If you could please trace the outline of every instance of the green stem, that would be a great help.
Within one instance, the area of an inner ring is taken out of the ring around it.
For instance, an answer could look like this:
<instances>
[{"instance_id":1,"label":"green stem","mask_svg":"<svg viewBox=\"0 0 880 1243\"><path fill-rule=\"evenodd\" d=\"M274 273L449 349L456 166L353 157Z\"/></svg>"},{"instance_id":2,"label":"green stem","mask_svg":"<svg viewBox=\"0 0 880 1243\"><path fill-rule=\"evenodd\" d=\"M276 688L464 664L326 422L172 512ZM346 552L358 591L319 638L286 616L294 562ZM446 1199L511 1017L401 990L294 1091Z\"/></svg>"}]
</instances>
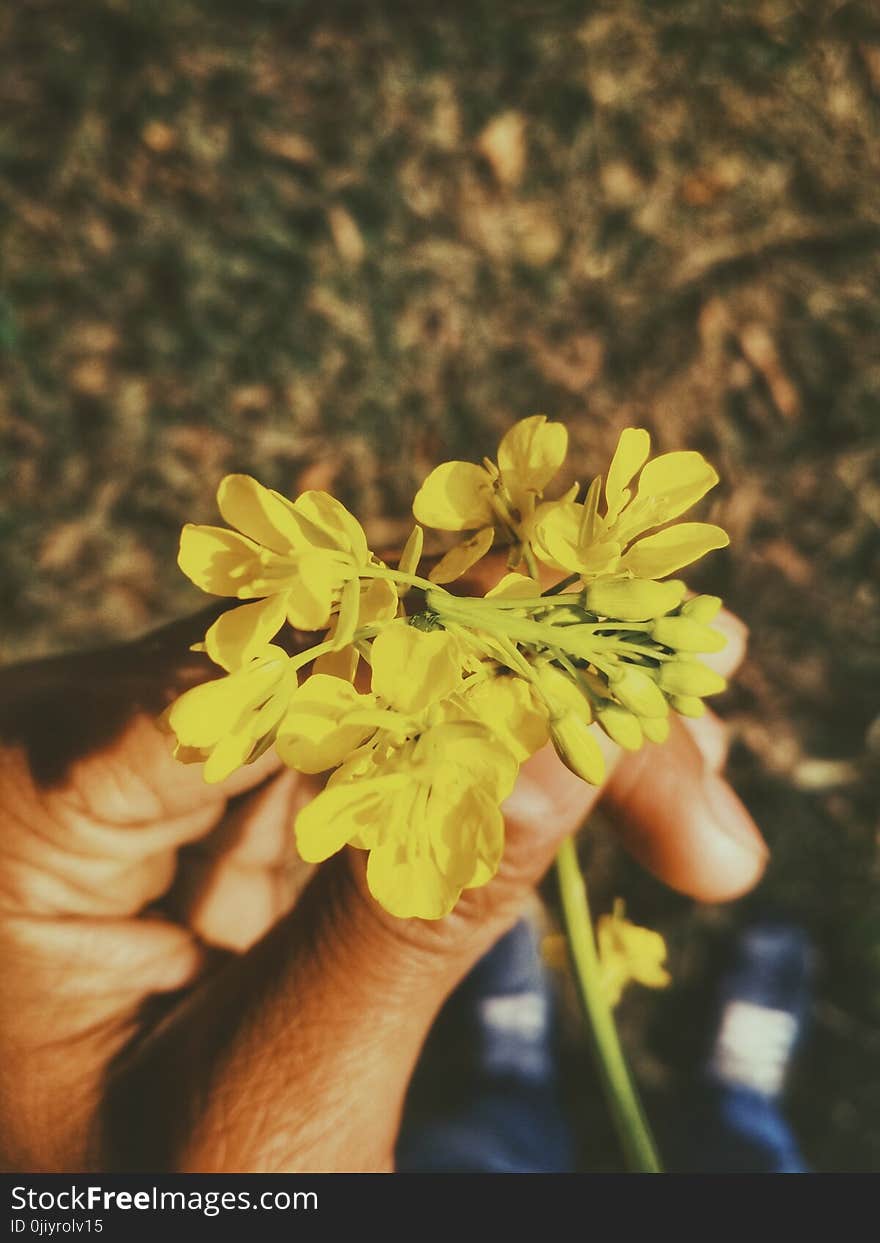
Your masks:
<instances>
[{"instance_id":1,"label":"green stem","mask_svg":"<svg viewBox=\"0 0 880 1243\"><path fill-rule=\"evenodd\" d=\"M602 991L597 950L593 932L585 884L580 870L574 839L568 837L559 850L556 862L567 939L582 1002L591 1029L596 1057L608 1103L629 1168L632 1172L659 1173L662 1169L650 1130L622 1051L611 1010Z\"/></svg>"}]
</instances>

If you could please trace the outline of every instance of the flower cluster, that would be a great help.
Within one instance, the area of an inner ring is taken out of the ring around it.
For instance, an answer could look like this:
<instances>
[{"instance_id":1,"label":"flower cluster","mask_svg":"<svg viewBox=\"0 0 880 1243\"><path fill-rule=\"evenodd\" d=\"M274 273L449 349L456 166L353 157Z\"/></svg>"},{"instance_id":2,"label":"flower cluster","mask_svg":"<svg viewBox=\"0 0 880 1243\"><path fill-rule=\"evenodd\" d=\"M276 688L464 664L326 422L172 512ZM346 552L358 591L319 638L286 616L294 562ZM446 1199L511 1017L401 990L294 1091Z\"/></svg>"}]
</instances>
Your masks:
<instances>
[{"instance_id":1,"label":"flower cluster","mask_svg":"<svg viewBox=\"0 0 880 1243\"><path fill-rule=\"evenodd\" d=\"M228 476L220 485L217 504L228 527L185 526L178 564L203 591L243 602L223 613L206 633L202 647L225 674L182 695L164 715L183 762L203 762L206 781L218 781L274 746L283 763L304 773L330 773L326 786L295 820L296 845L304 859L319 863L347 844L368 851L367 879L372 894L391 914L438 919L450 911L463 890L485 884L498 868L505 840L500 805L512 789L520 763L550 739L566 765L589 783L603 780L603 762L596 727L627 749L666 739L670 711L699 716L705 696L724 689L724 680L699 659L725 642L710 624L721 603L708 595L688 598L684 583L668 576L728 539L719 527L675 520L717 482L717 474L697 452L673 452L649 460L651 438L640 428L623 432L607 474L594 479L580 502L577 484L557 500L543 496L567 456L567 429L539 415L520 421L503 437L495 463L446 462L430 473L414 500L415 528L395 568L375 557L357 520L328 493L309 491L292 501L245 475ZM497 541L509 544L508 571L485 595L456 595L447 586L474 566ZM422 577L423 525L466 535ZM286 628L318 633L314 645L289 655L282 635Z\"/></svg>"}]
</instances>

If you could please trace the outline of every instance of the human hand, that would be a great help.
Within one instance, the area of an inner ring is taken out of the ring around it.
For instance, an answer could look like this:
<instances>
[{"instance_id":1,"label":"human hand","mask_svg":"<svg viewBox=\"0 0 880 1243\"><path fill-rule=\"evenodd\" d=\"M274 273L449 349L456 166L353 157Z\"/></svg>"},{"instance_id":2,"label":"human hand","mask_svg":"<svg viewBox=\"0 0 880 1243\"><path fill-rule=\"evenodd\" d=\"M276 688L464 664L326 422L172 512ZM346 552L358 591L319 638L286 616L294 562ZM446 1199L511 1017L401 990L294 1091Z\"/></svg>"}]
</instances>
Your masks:
<instances>
[{"instance_id":1,"label":"human hand","mask_svg":"<svg viewBox=\"0 0 880 1243\"><path fill-rule=\"evenodd\" d=\"M215 1171L381 1170L391 1168L402 1101L422 1043L444 998L480 956L514 922L565 835L573 832L600 798L632 853L667 883L704 900L724 900L747 890L762 872L767 853L746 811L717 773L723 761L723 731L713 717L676 726L668 743L622 757L609 745L609 779L601 791L586 787L546 749L527 763L508 803L506 852L498 877L483 889L467 891L452 916L435 923L393 920L372 901L365 888L362 852L346 851L310 876L296 856L290 822L316 789L313 779L279 769L272 752L218 786L204 785L199 769L178 764L154 717L180 691L211 674L213 666L187 649L205 628L198 619L103 653L31 663L0 675L0 1166L34 1171L127 1168ZM743 656L744 628L722 613L730 643L711 663L730 674Z\"/></svg>"}]
</instances>

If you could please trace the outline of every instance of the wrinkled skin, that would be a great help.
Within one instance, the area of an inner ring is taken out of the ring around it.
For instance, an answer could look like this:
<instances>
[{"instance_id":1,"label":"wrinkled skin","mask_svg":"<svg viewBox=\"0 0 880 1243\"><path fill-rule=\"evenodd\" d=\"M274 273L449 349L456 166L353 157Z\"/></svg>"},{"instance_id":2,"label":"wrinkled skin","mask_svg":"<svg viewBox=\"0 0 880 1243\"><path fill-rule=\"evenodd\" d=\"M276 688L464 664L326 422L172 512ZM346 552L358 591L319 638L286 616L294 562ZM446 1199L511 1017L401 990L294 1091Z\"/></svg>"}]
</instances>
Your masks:
<instances>
[{"instance_id":1,"label":"wrinkled skin","mask_svg":"<svg viewBox=\"0 0 880 1243\"><path fill-rule=\"evenodd\" d=\"M199 768L177 763L154 715L177 694L215 671L187 648L205 629L200 617L124 647L3 670L0 686L0 1166L13 1170L345 1171L390 1169L404 1095L424 1038L447 994L520 913L563 837L575 830L600 798L633 855L669 884L706 901L728 900L751 887L763 871L767 853L748 814L719 775L724 758L724 730L713 716L675 729L667 745L622 758L608 745L610 777L601 791L586 787L546 749L528 762L505 809L508 838L502 869L490 886L467 893L451 917L436 923L394 920L365 892L363 853L347 850L311 875L296 856L290 825L295 812L316 790L315 779L279 770L273 753L216 787L203 784ZM731 643L712 664L730 674L742 658L745 630L732 617L721 615Z\"/></svg>"}]
</instances>

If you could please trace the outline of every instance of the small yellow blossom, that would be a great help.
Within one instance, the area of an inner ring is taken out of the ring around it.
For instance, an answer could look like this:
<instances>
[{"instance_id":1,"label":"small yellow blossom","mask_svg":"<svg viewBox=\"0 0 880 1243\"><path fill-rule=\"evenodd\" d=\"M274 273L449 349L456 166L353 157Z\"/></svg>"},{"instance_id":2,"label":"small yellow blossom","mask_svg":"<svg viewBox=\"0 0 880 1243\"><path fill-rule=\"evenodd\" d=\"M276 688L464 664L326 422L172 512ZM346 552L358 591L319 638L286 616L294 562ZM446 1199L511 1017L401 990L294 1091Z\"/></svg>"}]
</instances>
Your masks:
<instances>
[{"instance_id":1,"label":"small yellow blossom","mask_svg":"<svg viewBox=\"0 0 880 1243\"><path fill-rule=\"evenodd\" d=\"M496 872L503 852L504 826L499 804L512 790L518 766L508 749L499 747L490 730L475 722L449 722L430 727L417 739L394 751L378 764L371 761L353 774L341 768L326 787L298 816L295 827L298 851L306 861L321 862L347 843L368 851L367 880L371 893L386 910L401 918L439 919L450 912L464 889L485 884Z\"/></svg>"},{"instance_id":2,"label":"small yellow blossom","mask_svg":"<svg viewBox=\"0 0 880 1243\"><path fill-rule=\"evenodd\" d=\"M599 917L596 932L602 983L609 1006L617 1005L627 985L633 981L654 989L668 986L671 977L663 965L668 954L663 937L655 931L636 925L624 917L624 904L619 899L614 905L613 914Z\"/></svg>"},{"instance_id":3,"label":"small yellow blossom","mask_svg":"<svg viewBox=\"0 0 880 1243\"><path fill-rule=\"evenodd\" d=\"M195 584L208 593L255 601L224 613L205 635L205 647L212 660L229 670L236 669L275 636L286 620L303 631L325 628L346 584L357 580L359 571L372 562L366 539L359 522L327 492L307 491L292 502L246 475L229 475L220 483L217 499L221 515L233 529L186 524L180 537L179 566ZM353 632L358 616L359 593L356 588L349 596L345 630Z\"/></svg>"},{"instance_id":4,"label":"small yellow blossom","mask_svg":"<svg viewBox=\"0 0 880 1243\"><path fill-rule=\"evenodd\" d=\"M446 531L475 531L474 535L449 551L431 573L431 582L449 583L466 572L490 550L498 530L519 549L530 541L537 505L546 487L559 471L567 452L568 434L564 424L548 422L545 415L535 415L518 422L505 434L499 446L497 465L486 458L482 466L462 461L446 462L432 471L415 497L412 510L417 521L427 526Z\"/></svg>"},{"instance_id":5,"label":"small yellow blossom","mask_svg":"<svg viewBox=\"0 0 880 1243\"><path fill-rule=\"evenodd\" d=\"M699 453L688 451L667 453L649 462L650 436L644 429L624 429L604 482L604 512L599 513L603 484L600 476L594 480L583 503L565 501L538 515L534 533L536 554L549 566L591 580L598 575L623 573L650 580L660 579L730 541L723 529L711 524L689 522L666 526L694 504L718 481L718 475Z\"/></svg>"}]
</instances>

